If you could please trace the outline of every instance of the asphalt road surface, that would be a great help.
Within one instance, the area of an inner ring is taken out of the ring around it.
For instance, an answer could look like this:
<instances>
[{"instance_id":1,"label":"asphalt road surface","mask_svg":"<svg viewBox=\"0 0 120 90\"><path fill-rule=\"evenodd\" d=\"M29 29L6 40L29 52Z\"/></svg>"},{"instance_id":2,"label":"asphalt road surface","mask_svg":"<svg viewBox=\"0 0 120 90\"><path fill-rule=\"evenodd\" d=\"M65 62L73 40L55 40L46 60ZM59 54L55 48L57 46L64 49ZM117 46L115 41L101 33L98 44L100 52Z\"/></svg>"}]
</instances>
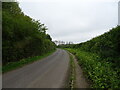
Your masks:
<instances>
[{"instance_id":1,"label":"asphalt road surface","mask_svg":"<svg viewBox=\"0 0 120 90\"><path fill-rule=\"evenodd\" d=\"M7 73L3 74L3 88L62 88L65 84L65 80L67 73L67 72L69 68L69 56L67 52L65 50L57 49L57 51L51 55L47 57L42 60L37 61L31 64L25 66L21 68L11 71Z\"/></svg>"}]
</instances>

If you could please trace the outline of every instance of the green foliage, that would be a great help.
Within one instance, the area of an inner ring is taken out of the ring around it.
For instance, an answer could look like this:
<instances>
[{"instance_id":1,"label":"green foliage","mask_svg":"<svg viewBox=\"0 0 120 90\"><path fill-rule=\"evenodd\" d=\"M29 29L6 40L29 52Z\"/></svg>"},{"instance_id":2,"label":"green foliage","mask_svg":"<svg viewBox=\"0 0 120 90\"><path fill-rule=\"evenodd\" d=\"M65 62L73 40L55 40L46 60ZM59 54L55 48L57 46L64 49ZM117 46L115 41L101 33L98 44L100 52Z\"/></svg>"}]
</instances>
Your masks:
<instances>
[{"instance_id":1,"label":"green foliage","mask_svg":"<svg viewBox=\"0 0 120 90\"><path fill-rule=\"evenodd\" d=\"M80 43L81 44L66 45L62 45L58 47L66 48L70 48L69 51L76 55L79 60L79 64L83 67L85 72L87 73L87 77L92 81L93 85L92 87L97 88L120 88L120 26L116 26L118 27L112 29L108 32L104 33L104 34L94 38L86 42Z\"/></svg>"},{"instance_id":2,"label":"green foliage","mask_svg":"<svg viewBox=\"0 0 120 90\"><path fill-rule=\"evenodd\" d=\"M116 71L113 71L115 70L111 67L112 65L111 63L101 60L100 56L94 53L86 52L79 49L66 49L69 51L76 55L76 56L78 59L79 64L82 66L83 70L86 74L88 79L90 79L92 83L92 86L90 87L97 88L120 88L120 85L119 76L118 76Z\"/></svg>"},{"instance_id":3,"label":"green foliage","mask_svg":"<svg viewBox=\"0 0 120 90\"><path fill-rule=\"evenodd\" d=\"M119 60L120 54L119 55L120 51L120 37L119 39L120 35L120 26L116 26L118 27L112 29L108 32L107 32L104 34L94 38L86 42L78 44L79 45L74 45L75 48L79 48L85 51L96 53L100 55L102 59L107 58L105 59L115 64L119 67L120 65L120 58Z\"/></svg>"},{"instance_id":4,"label":"green foliage","mask_svg":"<svg viewBox=\"0 0 120 90\"><path fill-rule=\"evenodd\" d=\"M120 37L119 39L120 35L120 26L116 26L118 27L112 29L108 32L104 33L104 34L94 38L88 41L83 43L70 45L64 45L59 47L68 48L66 47L71 48L79 48L85 51L91 52L99 54L102 58L109 58L107 57L116 58L116 57L119 58L120 56ZM118 60L119 62L120 64L120 60ZM117 61L116 65L118 63ZM114 62L113 60L112 62Z\"/></svg>"},{"instance_id":5,"label":"green foliage","mask_svg":"<svg viewBox=\"0 0 120 90\"><path fill-rule=\"evenodd\" d=\"M75 78L76 80L75 73L75 65L73 56L70 54L69 53L70 57L70 70L69 83L68 88L73 89L75 86Z\"/></svg>"},{"instance_id":6,"label":"green foliage","mask_svg":"<svg viewBox=\"0 0 120 90\"><path fill-rule=\"evenodd\" d=\"M3 54L2 52L3 58L3 65L4 65L10 62L15 62L20 60L21 59L30 57L34 56L38 56L46 53L51 51L55 49L56 46L55 45L51 40L52 40L50 36L51 35L46 34L46 31L47 29L45 25L40 23L40 22L33 19L23 13L19 7L18 3L16 2L3 2L2 5L2 21L3 19L2 26L3 29L2 34L2 46Z\"/></svg>"}]
</instances>

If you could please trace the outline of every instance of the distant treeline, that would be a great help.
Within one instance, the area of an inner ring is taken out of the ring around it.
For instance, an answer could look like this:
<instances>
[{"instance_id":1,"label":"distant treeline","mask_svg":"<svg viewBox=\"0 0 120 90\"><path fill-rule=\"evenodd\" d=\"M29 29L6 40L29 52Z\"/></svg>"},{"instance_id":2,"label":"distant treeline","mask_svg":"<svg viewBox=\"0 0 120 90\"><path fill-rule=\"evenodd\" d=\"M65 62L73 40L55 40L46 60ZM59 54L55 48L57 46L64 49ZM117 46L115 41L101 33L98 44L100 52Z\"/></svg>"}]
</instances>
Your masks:
<instances>
[{"instance_id":1,"label":"distant treeline","mask_svg":"<svg viewBox=\"0 0 120 90\"><path fill-rule=\"evenodd\" d=\"M115 64L115 67L120 67L120 26L116 26L118 27L112 29L108 32L104 33L104 34L94 38L86 42L80 43L80 44L64 45L59 46L59 47L68 48L73 48L80 49L85 51L99 54L101 57L101 58L105 59L104 58L109 62L111 62Z\"/></svg>"},{"instance_id":2,"label":"distant treeline","mask_svg":"<svg viewBox=\"0 0 120 90\"><path fill-rule=\"evenodd\" d=\"M44 54L51 51L55 49L55 44L53 43L51 38L50 35L46 34L46 31L47 29L45 25L40 23L40 22L31 18L23 13L19 7L19 4L16 2L3 2L2 5L2 39L2 55L3 65L7 64L9 62L19 61L21 59L30 57Z\"/></svg>"}]
</instances>

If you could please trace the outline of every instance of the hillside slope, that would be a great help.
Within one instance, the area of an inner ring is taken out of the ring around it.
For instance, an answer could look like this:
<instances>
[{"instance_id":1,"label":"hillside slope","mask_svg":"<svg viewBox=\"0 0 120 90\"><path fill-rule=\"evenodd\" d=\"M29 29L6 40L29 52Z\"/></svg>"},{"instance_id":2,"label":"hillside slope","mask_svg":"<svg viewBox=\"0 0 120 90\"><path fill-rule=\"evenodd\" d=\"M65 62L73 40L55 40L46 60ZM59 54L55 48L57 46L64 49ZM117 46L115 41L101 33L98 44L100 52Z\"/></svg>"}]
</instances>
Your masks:
<instances>
[{"instance_id":1,"label":"hillside slope","mask_svg":"<svg viewBox=\"0 0 120 90\"><path fill-rule=\"evenodd\" d=\"M114 28L107 32L101 35L90 40L89 41L78 44L68 45L62 45L59 47L68 48L74 48L83 50L89 52L95 53L100 55L102 59L103 58L106 58L108 62L111 62L117 65L118 68L120 65L120 26L116 26L118 27Z\"/></svg>"},{"instance_id":2,"label":"hillside slope","mask_svg":"<svg viewBox=\"0 0 120 90\"><path fill-rule=\"evenodd\" d=\"M104 34L94 38L86 42L80 43L81 44L66 45L62 45L58 47L67 48L67 50L73 53L78 59L79 65L80 65L84 68L83 69L91 83L91 86L95 88L120 88L120 26L116 26L118 27L112 29L108 32L104 33Z\"/></svg>"},{"instance_id":3,"label":"hillside slope","mask_svg":"<svg viewBox=\"0 0 120 90\"><path fill-rule=\"evenodd\" d=\"M81 43L72 47L77 48L79 48L86 51L96 53L100 55L102 59L103 58L107 58L105 59L109 62L113 62L112 63L116 64L117 67L120 67L120 26L116 26L118 27L112 29L108 32L104 33L104 34L94 38L89 41L85 42L86 43Z\"/></svg>"}]
</instances>

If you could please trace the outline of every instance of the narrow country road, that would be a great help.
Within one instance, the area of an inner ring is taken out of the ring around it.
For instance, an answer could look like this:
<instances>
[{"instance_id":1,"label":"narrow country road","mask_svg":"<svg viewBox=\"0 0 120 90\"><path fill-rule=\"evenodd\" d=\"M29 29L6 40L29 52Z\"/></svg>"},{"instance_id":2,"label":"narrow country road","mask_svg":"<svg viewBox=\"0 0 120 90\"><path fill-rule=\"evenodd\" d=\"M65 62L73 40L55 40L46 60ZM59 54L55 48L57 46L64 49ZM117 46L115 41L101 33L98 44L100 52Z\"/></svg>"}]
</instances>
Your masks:
<instances>
[{"instance_id":1,"label":"narrow country road","mask_svg":"<svg viewBox=\"0 0 120 90\"><path fill-rule=\"evenodd\" d=\"M11 71L7 73L3 74L3 88L61 88L63 87L65 83L65 79L67 75L67 73L69 66L69 56L67 52L65 50L57 49L57 51L51 55L47 57L42 60L37 61L31 64L25 66L16 70Z\"/></svg>"}]
</instances>

